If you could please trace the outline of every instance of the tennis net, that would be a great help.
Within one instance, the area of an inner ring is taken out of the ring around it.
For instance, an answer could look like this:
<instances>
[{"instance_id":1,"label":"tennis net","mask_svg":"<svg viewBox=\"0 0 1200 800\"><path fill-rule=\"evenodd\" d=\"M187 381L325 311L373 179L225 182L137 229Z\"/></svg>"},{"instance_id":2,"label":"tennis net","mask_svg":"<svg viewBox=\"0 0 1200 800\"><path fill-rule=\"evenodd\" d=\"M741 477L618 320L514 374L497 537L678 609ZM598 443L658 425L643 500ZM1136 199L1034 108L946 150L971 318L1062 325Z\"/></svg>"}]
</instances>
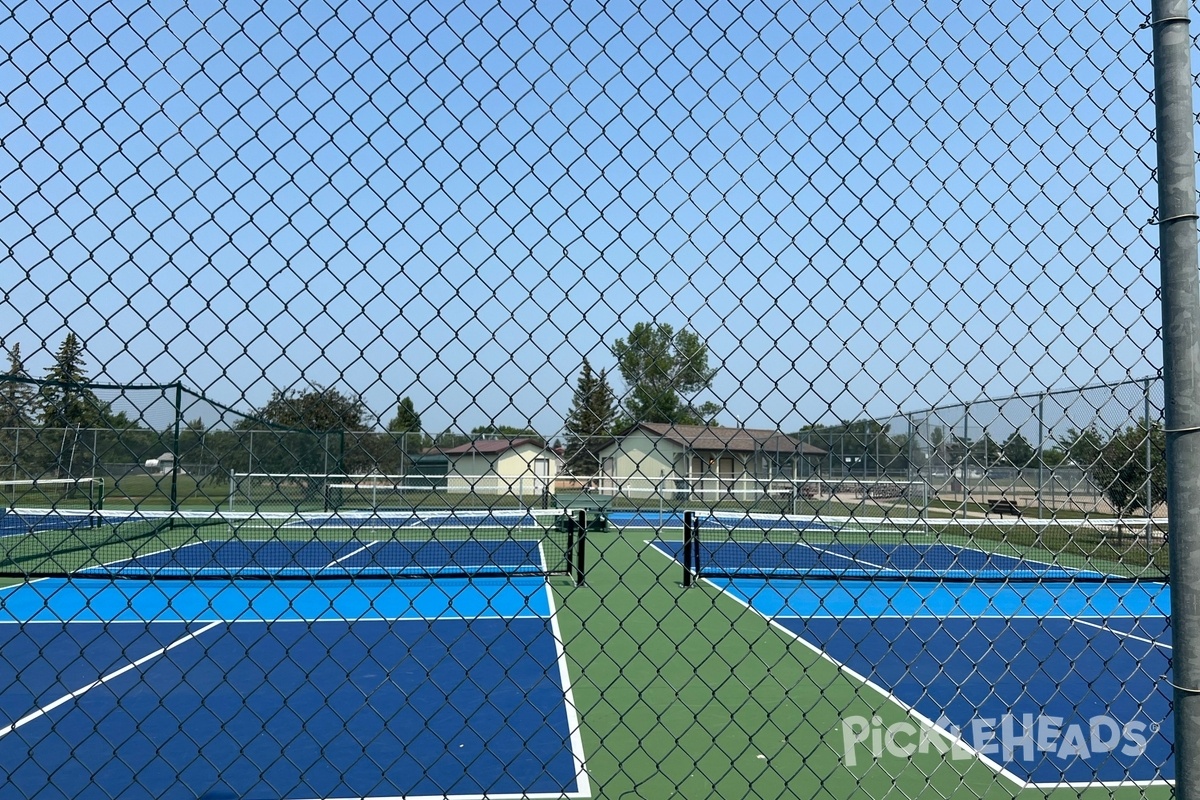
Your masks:
<instances>
[{"instance_id":1,"label":"tennis net","mask_svg":"<svg viewBox=\"0 0 1200 800\"><path fill-rule=\"evenodd\" d=\"M325 510L334 511L390 511L442 506L452 507L450 493L447 486L427 481L415 482L402 476L392 479L387 476L372 477L363 479L335 481L325 484L323 493ZM460 496L454 499L462 503L468 503L476 498L470 497L468 492L459 492Z\"/></svg>"},{"instance_id":2,"label":"tennis net","mask_svg":"<svg viewBox=\"0 0 1200 800\"><path fill-rule=\"evenodd\" d=\"M0 480L0 506L6 509L27 508L40 508L56 510L66 509L90 512L102 509L104 497L104 480L99 478L45 478L43 479Z\"/></svg>"},{"instance_id":3,"label":"tennis net","mask_svg":"<svg viewBox=\"0 0 1200 800\"><path fill-rule=\"evenodd\" d=\"M1165 522L1152 520L1082 519L1077 520L911 519L844 517L807 517L783 515L686 512L684 516L684 534L681 542L662 545L684 565L684 583L705 577L822 578L887 580L986 581L1093 581L1166 580L1168 570Z\"/></svg>"},{"instance_id":4,"label":"tennis net","mask_svg":"<svg viewBox=\"0 0 1200 800\"><path fill-rule=\"evenodd\" d=\"M26 578L43 576L165 578L229 577L244 578L464 577L567 574L582 583L585 532L577 519L558 512L428 513L385 515L333 513L291 514L208 512L73 512L27 509L0 514L0 576Z\"/></svg>"}]
</instances>

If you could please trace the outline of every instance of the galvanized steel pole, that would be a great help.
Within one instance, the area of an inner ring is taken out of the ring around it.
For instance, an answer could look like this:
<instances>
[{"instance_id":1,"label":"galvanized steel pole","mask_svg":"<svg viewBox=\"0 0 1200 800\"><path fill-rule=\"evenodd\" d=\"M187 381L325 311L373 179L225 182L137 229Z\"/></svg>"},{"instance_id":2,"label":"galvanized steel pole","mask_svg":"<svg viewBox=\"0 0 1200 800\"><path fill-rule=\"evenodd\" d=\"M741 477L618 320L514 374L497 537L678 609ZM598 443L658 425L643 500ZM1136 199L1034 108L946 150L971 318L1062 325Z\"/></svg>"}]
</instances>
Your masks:
<instances>
[{"instance_id":1,"label":"galvanized steel pole","mask_svg":"<svg viewBox=\"0 0 1200 800\"><path fill-rule=\"evenodd\" d=\"M1151 14L1153 40L1158 178L1158 220L1160 245L1167 453L1171 612L1174 642L1173 655L1176 773L1176 797L1200 800L1200 277L1198 270L1194 124L1188 4L1185 0L1153 0Z\"/></svg>"}]
</instances>

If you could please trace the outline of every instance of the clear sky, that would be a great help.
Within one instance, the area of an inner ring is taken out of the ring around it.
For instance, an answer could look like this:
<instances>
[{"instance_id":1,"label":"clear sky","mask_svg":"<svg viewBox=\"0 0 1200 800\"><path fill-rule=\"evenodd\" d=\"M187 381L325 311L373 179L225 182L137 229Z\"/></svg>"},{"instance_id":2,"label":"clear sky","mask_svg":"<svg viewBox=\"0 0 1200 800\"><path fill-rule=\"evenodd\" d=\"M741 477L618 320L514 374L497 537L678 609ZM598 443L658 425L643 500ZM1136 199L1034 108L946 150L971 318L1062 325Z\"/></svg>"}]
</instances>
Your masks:
<instances>
[{"instance_id":1,"label":"clear sky","mask_svg":"<svg viewBox=\"0 0 1200 800\"><path fill-rule=\"evenodd\" d=\"M119 382L183 382L231 406L262 406L273 389L321 384L359 395L386 422L398 396L411 395L429 431L495 422L558 432L582 358L612 369L611 343L639 321L658 320L702 333L718 371L708 395L727 407L720 420L783 429L992 396L1151 375L1159 368L1152 85L1144 11L1131 2L803 2L424 2L106 3L33 0L0 12L0 338L19 345L38 376L69 327L86 342L92 376Z\"/></svg>"}]
</instances>

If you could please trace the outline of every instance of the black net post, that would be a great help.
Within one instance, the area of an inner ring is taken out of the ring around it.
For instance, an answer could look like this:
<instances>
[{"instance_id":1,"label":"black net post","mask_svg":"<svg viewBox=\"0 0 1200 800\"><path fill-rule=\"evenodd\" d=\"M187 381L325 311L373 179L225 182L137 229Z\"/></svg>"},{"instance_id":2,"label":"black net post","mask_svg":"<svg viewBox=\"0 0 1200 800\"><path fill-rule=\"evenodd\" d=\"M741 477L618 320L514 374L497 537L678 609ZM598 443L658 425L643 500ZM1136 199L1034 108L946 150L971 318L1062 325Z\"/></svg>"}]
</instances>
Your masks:
<instances>
[{"instance_id":1,"label":"black net post","mask_svg":"<svg viewBox=\"0 0 1200 800\"><path fill-rule=\"evenodd\" d=\"M567 574L574 574L575 570L576 521L569 511L564 513L557 524L561 524L565 531L566 537L564 549L565 550L566 570Z\"/></svg>"},{"instance_id":2,"label":"black net post","mask_svg":"<svg viewBox=\"0 0 1200 800\"><path fill-rule=\"evenodd\" d=\"M700 526L700 515L694 514L692 520L692 569L695 577L699 578L701 574Z\"/></svg>"},{"instance_id":3,"label":"black net post","mask_svg":"<svg viewBox=\"0 0 1200 800\"><path fill-rule=\"evenodd\" d=\"M580 586L584 583L585 557L585 546L587 527L587 517L585 509L577 511L577 524L578 532L575 543L576 549L574 564L574 578L576 586Z\"/></svg>"},{"instance_id":4,"label":"black net post","mask_svg":"<svg viewBox=\"0 0 1200 800\"><path fill-rule=\"evenodd\" d=\"M691 511L685 511L683 517L683 539L682 550L683 576L682 585L686 588L692 585L693 550L697 544L694 540L693 525L695 514Z\"/></svg>"}]
</instances>

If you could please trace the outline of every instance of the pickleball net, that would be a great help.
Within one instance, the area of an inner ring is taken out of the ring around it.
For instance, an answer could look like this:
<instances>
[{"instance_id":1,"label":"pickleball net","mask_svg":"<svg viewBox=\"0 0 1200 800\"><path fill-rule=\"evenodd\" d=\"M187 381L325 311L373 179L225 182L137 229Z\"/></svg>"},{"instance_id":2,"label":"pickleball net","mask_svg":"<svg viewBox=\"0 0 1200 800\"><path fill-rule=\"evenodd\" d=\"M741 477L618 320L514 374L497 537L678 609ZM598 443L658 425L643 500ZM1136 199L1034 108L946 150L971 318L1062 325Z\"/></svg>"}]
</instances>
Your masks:
<instances>
[{"instance_id":1,"label":"pickleball net","mask_svg":"<svg viewBox=\"0 0 1200 800\"><path fill-rule=\"evenodd\" d=\"M1165 527L1151 520L1085 519L904 519L852 517L811 517L765 514L686 512L683 516L683 536L674 554L683 565L685 586L700 578L730 578L867 580L1005 582L1166 580L1169 569Z\"/></svg>"},{"instance_id":2,"label":"pickleball net","mask_svg":"<svg viewBox=\"0 0 1200 800\"><path fill-rule=\"evenodd\" d=\"M59 511L66 510L89 512L103 509L105 484L102 478L42 478L29 479L0 480L0 510L28 507Z\"/></svg>"},{"instance_id":3,"label":"pickleball net","mask_svg":"<svg viewBox=\"0 0 1200 800\"><path fill-rule=\"evenodd\" d=\"M207 512L139 512L9 509L0 515L0 576L25 578L51 576L158 578L283 578L428 577L540 576L567 575L582 584L586 521L559 511L464 512L410 513L392 515L324 513L292 514Z\"/></svg>"}]
</instances>

